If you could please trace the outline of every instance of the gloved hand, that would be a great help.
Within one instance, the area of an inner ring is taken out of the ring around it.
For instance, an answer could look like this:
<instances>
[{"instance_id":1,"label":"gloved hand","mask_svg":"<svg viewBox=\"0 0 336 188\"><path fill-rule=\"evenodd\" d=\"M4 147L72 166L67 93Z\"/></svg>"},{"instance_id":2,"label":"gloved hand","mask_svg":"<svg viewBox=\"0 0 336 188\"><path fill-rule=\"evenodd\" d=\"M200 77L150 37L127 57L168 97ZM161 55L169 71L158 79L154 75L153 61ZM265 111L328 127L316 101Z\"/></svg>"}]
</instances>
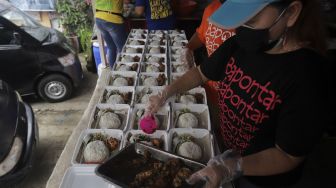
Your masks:
<instances>
[{"instance_id":1,"label":"gloved hand","mask_svg":"<svg viewBox=\"0 0 336 188\"><path fill-rule=\"evenodd\" d=\"M155 113L163 106L167 99L167 92L165 88L164 90L160 92L156 95L150 96L149 99L149 103L147 104L146 113L147 114L153 114Z\"/></svg>"},{"instance_id":2,"label":"gloved hand","mask_svg":"<svg viewBox=\"0 0 336 188\"><path fill-rule=\"evenodd\" d=\"M202 180L206 181L205 188L217 188L224 184L229 182L239 177L243 174L242 171L242 158L240 154L239 153L232 150L228 150L223 153L209 160L209 161L206 167L198 171L190 176L186 181L190 184L194 184L199 181Z\"/></svg>"},{"instance_id":3,"label":"gloved hand","mask_svg":"<svg viewBox=\"0 0 336 188\"><path fill-rule=\"evenodd\" d=\"M182 50L182 52L180 58L182 63L186 65L190 68L194 66L193 57L193 51L188 48L189 47L184 47Z\"/></svg>"}]
</instances>

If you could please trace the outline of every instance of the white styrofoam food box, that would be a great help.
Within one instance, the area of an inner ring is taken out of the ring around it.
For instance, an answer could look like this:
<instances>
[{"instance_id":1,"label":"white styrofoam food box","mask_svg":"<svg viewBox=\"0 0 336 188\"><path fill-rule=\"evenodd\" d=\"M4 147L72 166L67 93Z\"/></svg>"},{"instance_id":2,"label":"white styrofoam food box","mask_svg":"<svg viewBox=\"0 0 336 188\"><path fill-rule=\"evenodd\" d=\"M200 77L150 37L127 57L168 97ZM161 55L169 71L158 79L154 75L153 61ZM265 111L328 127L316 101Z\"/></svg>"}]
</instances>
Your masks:
<instances>
[{"instance_id":1,"label":"white styrofoam food box","mask_svg":"<svg viewBox=\"0 0 336 188\"><path fill-rule=\"evenodd\" d=\"M128 93L132 93L131 94L129 101L126 103L124 103L132 106L134 99L134 87L132 87L128 86L124 87L106 86L101 97L100 98L99 103L104 103L109 104L111 103L107 103L108 97L109 94L113 92L120 94L128 95Z\"/></svg>"},{"instance_id":2,"label":"white styrofoam food box","mask_svg":"<svg viewBox=\"0 0 336 188\"><path fill-rule=\"evenodd\" d=\"M115 139L119 140L119 145L118 149L114 150L110 155L111 157L112 153L114 153L118 152L122 147L123 133L123 131L114 129L89 129L82 131L82 132L77 142L72 158L72 165L77 166L96 166L99 164L89 164L85 163L83 153L86 146L87 145L90 138L90 135L100 133L109 137L115 138Z\"/></svg>"},{"instance_id":3,"label":"white styrofoam food box","mask_svg":"<svg viewBox=\"0 0 336 188\"><path fill-rule=\"evenodd\" d=\"M139 75L138 86L145 86L149 87L158 86L163 86L168 85L168 79L167 74L163 73L140 73ZM165 79L165 83L164 81L163 85L160 85L158 82L158 85L144 85L145 78L146 79L150 77L152 77L156 79L161 75L164 75Z\"/></svg>"},{"instance_id":4,"label":"white styrofoam food box","mask_svg":"<svg viewBox=\"0 0 336 188\"><path fill-rule=\"evenodd\" d=\"M154 114L155 117L158 118L159 123L159 127L158 130L162 130L169 131L171 122L170 124L171 116L170 107L169 105L165 105L159 109L157 113ZM132 130L141 130L139 123L141 117L144 113L146 108L146 104L137 104L133 107L135 108L132 110L131 118L129 122L129 128ZM138 115L142 114L141 115L141 116Z\"/></svg>"},{"instance_id":5,"label":"white styrofoam food box","mask_svg":"<svg viewBox=\"0 0 336 188\"><path fill-rule=\"evenodd\" d=\"M132 135L139 134L141 134L147 136L151 138L158 138L162 140L163 142L163 148L160 148L166 151L168 151L168 144L167 140L168 136L167 132L165 131L158 130L156 131L152 134L147 134L145 133L141 130L129 130L125 135L123 138L123 144L122 146L123 148L129 145L130 144L129 139L130 139Z\"/></svg>"},{"instance_id":6,"label":"white styrofoam food box","mask_svg":"<svg viewBox=\"0 0 336 188\"><path fill-rule=\"evenodd\" d=\"M135 72L139 72L140 68L140 63L127 63L117 62L113 65L113 69L112 70L117 72L121 72L123 70L120 70L121 66L126 66L128 70L126 71ZM138 66L135 66L136 65Z\"/></svg>"},{"instance_id":7,"label":"white styrofoam food box","mask_svg":"<svg viewBox=\"0 0 336 188\"><path fill-rule=\"evenodd\" d=\"M156 54L160 55L164 55L168 54L168 51L166 46L148 46L150 45L146 46L145 53L147 54L154 55L158 55ZM157 53L158 52L151 52L151 49L158 49L161 51Z\"/></svg>"},{"instance_id":8,"label":"white styrofoam food box","mask_svg":"<svg viewBox=\"0 0 336 188\"><path fill-rule=\"evenodd\" d=\"M189 95L201 94L203 96L202 103L197 103L199 104L203 104L207 105L207 97L205 89L200 87L196 87L198 88L195 88L183 93L184 94L178 94L174 95L174 96L172 100L173 103L178 103L179 105L179 103L183 104L180 99L181 97L181 95L187 95L191 94ZM195 104L197 104L196 102Z\"/></svg>"},{"instance_id":9,"label":"white styrofoam food box","mask_svg":"<svg viewBox=\"0 0 336 188\"><path fill-rule=\"evenodd\" d=\"M202 129L211 130L211 124L208 106L207 105L197 104L192 104L188 105L182 104L173 104L172 107L172 124L171 128L180 128L175 126L177 126L177 124L178 118L181 111L186 110L190 111L190 113L191 113L197 117L198 121L198 127L194 129Z\"/></svg>"},{"instance_id":10,"label":"white styrofoam food box","mask_svg":"<svg viewBox=\"0 0 336 188\"><path fill-rule=\"evenodd\" d=\"M153 63L143 62L142 64L141 62L141 67L140 72L155 73L163 73L168 74L168 68L166 63ZM160 66L163 66L164 68L164 70L162 71L159 70L155 72L154 71L150 72L147 72L148 69L146 68L149 66L154 66L158 68L158 70Z\"/></svg>"},{"instance_id":11,"label":"white styrofoam food box","mask_svg":"<svg viewBox=\"0 0 336 188\"><path fill-rule=\"evenodd\" d=\"M115 86L117 85L114 85L114 80L119 77L121 77L127 79L132 79L133 83L133 84L128 83L127 87L128 86L132 86L134 87L137 83L137 72L129 71L123 71L125 72L119 71L111 71L111 73L107 76L109 76L107 80L108 81L107 85L111 86ZM119 87L124 87L122 86L117 86Z\"/></svg>"},{"instance_id":12,"label":"white styrofoam food box","mask_svg":"<svg viewBox=\"0 0 336 188\"><path fill-rule=\"evenodd\" d=\"M129 63L131 63L138 62L138 63L142 61L143 55L141 54L136 54L122 53L118 53L116 60L116 62Z\"/></svg>"},{"instance_id":13,"label":"white styrofoam food box","mask_svg":"<svg viewBox=\"0 0 336 188\"><path fill-rule=\"evenodd\" d=\"M175 144L174 146L173 140L176 136L180 136L186 134L190 135L194 138L194 142L200 146L202 150L202 158L198 161L205 163L206 163L213 157L214 157L213 135L207 130L203 129L186 129L179 128L175 129L171 129L168 134L168 146L169 150L168 151L176 154L174 150L175 148Z\"/></svg>"},{"instance_id":14,"label":"white styrofoam food box","mask_svg":"<svg viewBox=\"0 0 336 188\"><path fill-rule=\"evenodd\" d=\"M108 104L97 104L95 109L91 115L89 122L89 129L100 129L98 120L99 116L98 115L99 111L103 110L107 110L117 114L121 120L122 124L119 130L126 131L128 127L127 128L129 118L130 116L130 106L125 104L114 104L116 105Z\"/></svg>"},{"instance_id":15,"label":"white styrofoam food box","mask_svg":"<svg viewBox=\"0 0 336 188\"><path fill-rule=\"evenodd\" d=\"M122 188L120 187L112 184L106 181L102 178L96 175L95 172L95 167L69 167L63 177L60 187L61 188L92 188L96 187L103 188Z\"/></svg>"},{"instance_id":16,"label":"white styrofoam food box","mask_svg":"<svg viewBox=\"0 0 336 188\"><path fill-rule=\"evenodd\" d=\"M144 54L143 62L157 63L158 62L165 63L165 64L167 63L167 59L165 54L146 54L145 56Z\"/></svg>"},{"instance_id":17,"label":"white styrofoam food box","mask_svg":"<svg viewBox=\"0 0 336 188\"><path fill-rule=\"evenodd\" d=\"M145 47L146 46L140 45L125 45L123 48L121 53L128 54L134 54L140 56L143 54ZM131 52L130 50L135 50L135 52Z\"/></svg>"},{"instance_id":18,"label":"white styrofoam food box","mask_svg":"<svg viewBox=\"0 0 336 188\"><path fill-rule=\"evenodd\" d=\"M147 44L150 46L166 46L167 44L167 40L165 39L159 40L149 39Z\"/></svg>"},{"instance_id":19,"label":"white styrofoam food box","mask_svg":"<svg viewBox=\"0 0 336 188\"><path fill-rule=\"evenodd\" d=\"M147 94L151 96L154 95L158 94L158 93L164 89L164 87L160 86L153 87L137 86L135 90L134 100L134 104L145 104L147 103L142 103L141 100L143 96Z\"/></svg>"},{"instance_id":20,"label":"white styrofoam food box","mask_svg":"<svg viewBox=\"0 0 336 188\"><path fill-rule=\"evenodd\" d=\"M138 41L135 43L140 46L145 46L146 44L146 39L135 39L129 38L126 43L126 45L134 45L135 44L134 41Z\"/></svg>"}]
</instances>

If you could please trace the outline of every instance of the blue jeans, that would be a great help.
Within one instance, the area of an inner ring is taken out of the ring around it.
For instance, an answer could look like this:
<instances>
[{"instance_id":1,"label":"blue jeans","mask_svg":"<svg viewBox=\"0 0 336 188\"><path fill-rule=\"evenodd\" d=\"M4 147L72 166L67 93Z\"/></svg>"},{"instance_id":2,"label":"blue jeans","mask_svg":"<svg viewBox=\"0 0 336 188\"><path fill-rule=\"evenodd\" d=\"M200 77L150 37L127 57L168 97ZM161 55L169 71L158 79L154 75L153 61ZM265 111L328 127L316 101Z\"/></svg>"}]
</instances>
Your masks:
<instances>
[{"instance_id":1,"label":"blue jeans","mask_svg":"<svg viewBox=\"0 0 336 188\"><path fill-rule=\"evenodd\" d=\"M107 51L107 58L111 69L112 69L114 62L115 64L117 53L121 52L124 45L126 41L127 37L126 29L124 24L118 24L110 22L100 19L96 18L96 25L100 32L101 32L102 36L105 41L107 45L108 50Z\"/></svg>"}]
</instances>

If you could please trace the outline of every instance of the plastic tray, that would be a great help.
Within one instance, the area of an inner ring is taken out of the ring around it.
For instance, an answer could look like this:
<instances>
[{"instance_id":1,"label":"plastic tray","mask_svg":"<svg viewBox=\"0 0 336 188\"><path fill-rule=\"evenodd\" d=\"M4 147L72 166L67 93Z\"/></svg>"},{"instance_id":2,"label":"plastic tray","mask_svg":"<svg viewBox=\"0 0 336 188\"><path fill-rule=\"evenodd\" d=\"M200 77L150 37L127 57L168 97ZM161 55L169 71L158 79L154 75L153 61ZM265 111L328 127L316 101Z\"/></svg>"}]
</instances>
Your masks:
<instances>
[{"instance_id":1,"label":"plastic tray","mask_svg":"<svg viewBox=\"0 0 336 188\"><path fill-rule=\"evenodd\" d=\"M178 156L143 144L137 143L128 146L121 151L105 163L97 167L96 172L98 175L112 182L125 188L129 187L129 183L133 180L136 174L144 170L143 166L139 166L131 165L133 159L138 158L143 155L146 151L150 153L152 158L159 160L164 162L172 158L179 159L183 162L183 164L189 168L194 172L204 167L204 164L199 163L195 161ZM185 183L180 188L200 188L204 186L204 181L195 185L191 186ZM173 187L173 185L170 186Z\"/></svg>"}]
</instances>

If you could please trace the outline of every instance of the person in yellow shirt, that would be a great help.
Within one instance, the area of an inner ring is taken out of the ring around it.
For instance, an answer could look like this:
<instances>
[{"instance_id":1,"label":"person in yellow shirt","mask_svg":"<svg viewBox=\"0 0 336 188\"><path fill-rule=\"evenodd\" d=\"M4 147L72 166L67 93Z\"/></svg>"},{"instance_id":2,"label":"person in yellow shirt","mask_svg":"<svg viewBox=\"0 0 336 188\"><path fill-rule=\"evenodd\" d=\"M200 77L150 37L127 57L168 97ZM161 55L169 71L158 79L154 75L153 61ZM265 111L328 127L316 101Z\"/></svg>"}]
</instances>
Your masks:
<instances>
[{"instance_id":1,"label":"person in yellow shirt","mask_svg":"<svg viewBox=\"0 0 336 188\"><path fill-rule=\"evenodd\" d=\"M122 17L123 5L123 1L127 2L129 0L96 0L95 3L96 7L96 12L95 16L96 24L97 28L100 30L101 34L107 45L108 50L107 51L107 58L111 69L116 60L117 53L121 52L122 48L126 42L127 36L126 29L123 16Z\"/></svg>"}]
</instances>

